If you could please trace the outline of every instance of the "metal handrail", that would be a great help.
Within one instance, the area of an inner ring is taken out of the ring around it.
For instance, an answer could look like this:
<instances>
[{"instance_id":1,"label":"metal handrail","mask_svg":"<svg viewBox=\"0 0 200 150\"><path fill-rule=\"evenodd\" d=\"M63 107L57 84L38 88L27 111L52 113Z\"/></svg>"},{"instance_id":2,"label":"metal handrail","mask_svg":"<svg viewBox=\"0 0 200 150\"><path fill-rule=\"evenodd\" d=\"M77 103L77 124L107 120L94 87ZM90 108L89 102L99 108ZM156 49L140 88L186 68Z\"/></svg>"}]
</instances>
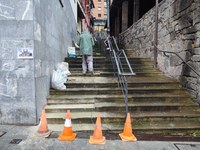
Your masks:
<instances>
[{"instance_id":1,"label":"metal handrail","mask_svg":"<svg viewBox=\"0 0 200 150\"><path fill-rule=\"evenodd\" d=\"M114 37L111 37L107 39L107 41L109 48L110 52L110 56L111 58L114 71L114 75L117 75L118 79L118 86L120 86L123 94L124 96L124 100L126 108L126 115L128 112L128 85L126 77L129 77L135 75L135 74L132 69L128 59L123 49L119 49L119 48L116 41ZM121 59L125 59L125 62L128 67L128 69L125 73L122 63Z\"/></svg>"},{"instance_id":2,"label":"metal handrail","mask_svg":"<svg viewBox=\"0 0 200 150\"><path fill-rule=\"evenodd\" d=\"M174 54L185 63L188 67L200 77L200 74L189 64L181 57L180 58L180 54L179 56L176 52L167 51L163 50L160 50L156 45L156 47L159 52L163 52L166 57L170 57L165 53L169 53ZM155 47L155 43L153 43L154 45Z\"/></svg>"}]
</instances>

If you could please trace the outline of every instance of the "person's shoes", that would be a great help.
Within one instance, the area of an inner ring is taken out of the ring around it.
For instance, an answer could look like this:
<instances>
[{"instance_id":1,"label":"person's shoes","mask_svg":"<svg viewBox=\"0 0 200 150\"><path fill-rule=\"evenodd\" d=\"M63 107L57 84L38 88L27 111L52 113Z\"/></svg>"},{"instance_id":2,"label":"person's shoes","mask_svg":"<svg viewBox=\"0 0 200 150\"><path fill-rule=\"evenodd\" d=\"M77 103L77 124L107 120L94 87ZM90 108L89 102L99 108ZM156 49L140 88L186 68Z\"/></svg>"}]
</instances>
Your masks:
<instances>
[{"instance_id":1,"label":"person's shoes","mask_svg":"<svg viewBox=\"0 0 200 150\"><path fill-rule=\"evenodd\" d=\"M82 73L83 76L86 76L86 73Z\"/></svg>"}]
</instances>

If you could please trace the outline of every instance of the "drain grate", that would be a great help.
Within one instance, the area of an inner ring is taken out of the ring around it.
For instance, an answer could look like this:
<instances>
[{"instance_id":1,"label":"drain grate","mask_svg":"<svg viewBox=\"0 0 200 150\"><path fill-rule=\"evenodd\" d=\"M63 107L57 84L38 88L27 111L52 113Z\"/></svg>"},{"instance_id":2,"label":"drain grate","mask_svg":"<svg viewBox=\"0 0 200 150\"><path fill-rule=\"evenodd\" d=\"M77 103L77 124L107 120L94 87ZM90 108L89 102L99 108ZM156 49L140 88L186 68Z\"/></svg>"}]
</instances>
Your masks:
<instances>
[{"instance_id":1,"label":"drain grate","mask_svg":"<svg viewBox=\"0 0 200 150\"><path fill-rule=\"evenodd\" d=\"M11 140L10 144L18 144L23 140L21 139L15 139Z\"/></svg>"},{"instance_id":2,"label":"drain grate","mask_svg":"<svg viewBox=\"0 0 200 150\"><path fill-rule=\"evenodd\" d=\"M178 150L200 150L200 144L186 144L176 143L178 144L174 144L177 149Z\"/></svg>"},{"instance_id":3,"label":"drain grate","mask_svg":"<svg viewBox=\"0 0 200 150\"><path fill-rule=\"evenodd\" d=\"M0 132L0 137L1 137L5 134L7 133L5 132Z\"/></svg>"}]
</instances>

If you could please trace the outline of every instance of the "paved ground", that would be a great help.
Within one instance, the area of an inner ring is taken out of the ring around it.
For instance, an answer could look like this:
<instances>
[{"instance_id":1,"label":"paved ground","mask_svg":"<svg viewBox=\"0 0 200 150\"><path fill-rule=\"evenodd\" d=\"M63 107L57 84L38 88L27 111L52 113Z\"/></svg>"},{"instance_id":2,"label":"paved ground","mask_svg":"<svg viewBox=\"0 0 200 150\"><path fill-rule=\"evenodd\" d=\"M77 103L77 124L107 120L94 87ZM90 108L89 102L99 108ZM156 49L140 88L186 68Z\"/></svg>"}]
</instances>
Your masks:
<instances>
[{"instance_id":1,"label":"paved ground","mask_svg":"<svg viewBox=\"0 0 200 150\"><path fill-rule=\"evenodd\" d=\"M72 142L64 141L60 141L56 139L58 138L44 138L34 137L34 134L37 133L38 126L22 126L4 125L0 125L0 150L132 150L186 150L200 150L200 142L174 142L152 141L147 141L127 142L123 142L120 140L106 140L106 144L104 145L92 145L88 143L89 136L87 140L87 138L77 138ZM17 139L21 139L22 141L18 140L14 140Z\"/></svg>"}]
</instances>

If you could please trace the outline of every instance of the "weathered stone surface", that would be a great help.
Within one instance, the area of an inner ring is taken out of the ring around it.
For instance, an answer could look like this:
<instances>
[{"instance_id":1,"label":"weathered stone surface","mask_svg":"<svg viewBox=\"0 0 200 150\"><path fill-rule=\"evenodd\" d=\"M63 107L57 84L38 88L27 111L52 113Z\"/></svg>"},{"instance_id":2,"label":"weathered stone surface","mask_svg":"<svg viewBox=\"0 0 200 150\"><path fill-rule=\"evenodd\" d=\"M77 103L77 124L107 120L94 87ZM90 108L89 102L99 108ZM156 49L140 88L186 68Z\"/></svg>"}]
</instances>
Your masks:
<instances>
[{"instance_id":1,"label":"weathered stone surface","mask_svg":"<svg viewBox=\"0 0 200 150\"><path fill-rule=\"evenodd\" d=\"M172 55L169 59L170 61L170 65L173 66L177 66L182 64L182 62L183 64L185 60L186 63L189 59L190 61L191 56L189 52L185 51L179 53L177 54L181 57L180 58L176 55ZM184 61L180 60L183 59Z\"/></svg>"},{"instance_id":2,"label":"weathered stone surface","mask_svg":"<svg viewBox=\"0 0 200 150\"><path fill-rule=\"evenodd\" d=\"M200 18L200 1L196 0L169 0L167 1L163 1L160 3L159 12L158 48L162 50L171 51L180 54L182 58L186 61L190 61L191 66L199 72L199 67L198 67L200 60L199 61L200 49ZM155 16L153 9L146 14L137 22L127 30L120 34L120 39L125 47L130 48L134 48L136 56L151 57L153 60L153 47L152 42L154 41L154 37L155 21L153 16ZM186 74L189 77L193 77L197 78L197 75L190 69L186 69L182 67L183 62L177 57L173 55L169 54L169 58L161 54L162 56L158 56L158 64L160 68L166 75L171 76L175 78L180 78L182 74ZM193 87L187 87L193 89ZM187 85L192 85L191 83ZM198 91L196 90L194 93Z\"/></svg>"},{"instance_id":3,"label":"weathered stone surface","mask_svg":"<svg viewBox=\"0 0 200 150\"><path fill-rule=\"evenodd\" d=\"M46 1L42 0L19 0L15 1L11 0L0 0L0 49L1 53L0 58L0 100L1 104L0 109L0 123L25 124L34 124L38 121L42 108L46 102L46 99L49 93L51 75L56 64L63 61L67 54L67 49L72 43L72 39L76 39L76 22L71 8L70 1L63 1L64 7L62 8L59 1L51 0ZM18 51L22 48L33 50L33 58L29 59L18 59Z\"/></svg>"},{"instance_id":4,"label":"weathered stone surface","mask_svg":"<svg viewBox=\"0 0 200 150\"><path fill-rule=\"evenodd\" d=\"M176 1L177 5L177 8L180 13L182 11L189 7L191 6L189 5L191 5L193 0L178 0Z\"/></svg>"},{"instance_id":5,"label":"weathered stone surface","mask_svg":"<svg viewBox=\"0 0 200 150\"><path fill-rule=\"evenodd\" d=\"M195 47L200 47L200 38L196 38L195 45Z\"/></svg>"},{"instance_id":6,"label":"weathered stone surface","mask_svg":"<svg viewBox=\"0 0 200 150\"><path fill-rule=\"evenodd\" d=\"M186 83L190 83L197 84L197 79L192 77L182 76L181 79L182 77L182 82L186 84Z\"/></svg>"},{"instance_id":7,"label":"weathered stone surface","mask_svg":"<svg viewBox=\"0 0 200 150\"><path fill-rule=\"evenodd\" d=\"M192 61L196 62L200 62L200 55L193 55L191 59L192 59Z\"/></svg>"},{"instance_id":8,"label":"weathered stone surface","mask_svg":"<svg viewBox=\"0 0 200 150\"><path fill-rule=\"evenodd\" d=\"M1 109L1 118L0 123L3 124L5 123L10 124L33 124L33 122L35 122L36 117L34 109L35 109L35 106L33 102L32 103L28 102L24 101L26 102L20 103L16 102L12 102L12 104L8 102L4 102L0 107Z\"/></svg>"},{"instance_id":9,"label":"weathered stone surface","mask_svg":"<svg viewBox=\"0 0 200 150\"><path fill-rule=\"evenodd\" d=\"M19 78L17 82L18 87L17 90L18 97L22 97L19 100L19 102L23 102L25 98L29 101L34 100L32 99L35 95L35 88L34 84L35 82L34 78Z\"/></svg>"},{"instance_id":10,"label":"weathered stone surface","mask_svg":"<svg viewBox=\"0 0 200 150\"><path fill-rule=\"evenodd\" d=\"M1 3L0 8L0 20L33 20L33 0L19 0L15 2L14 2L11 0L1 0L0 5Z\"/></svg>"},{"instance_id":11,"label":"weathered stone surface","mask_svg":"<svg viewBox=\"0 0 200 150\"><path fill-rule=\"evenodd\" d=\"M12 40L17 39L25 39L23 40L29 39L33 39L33 25L32 21L28 21L24 20L25 21L8 20L0 20L0 35L1 39L8 39Z\"/></svg>"},{"instance_id":12,"label":"weathered stone surface","mask_svg":"<svg viewBox=\"0 0 200 150\"><path fill-rule=\"evenodd\" d=\"M187 34L183 36L183 40L195 40L196 36L195 34Z\"/></svg>"},{"instance_id":13,"label":"weathered stone surface","mask_svg":"<svg viewBox=\"0 0 200 150\"><path fill-rule=\"evenodd\" d=\"M1 61L2 59L9 60L15 60L17 57L17 50L21 48L27 47L29 48L33 48L33 40L27 39L24 40L20 39L0 39L1 54L0 57Z\"/></svg>"},{"instance_id":14,"label":"weathered stone surface","mask_svg":"<svg viewBox=\"0 0 200 150\"><path fill-rule=\"evenodd\" d=\"M200 48L194 48L192 51L194 55L200 55Z\"/></svg>"},{"instance_id":15,"label":"weathered stone surface","mask_svg":"<svg viewBox=\"0 0 200 150\"><path fill-rule=\"evenodd\" d=\"M185 29L183 29L183 34L191 34L197 32L197 29L193 26L190 27Z\"/></svg>"}]
</instances>

